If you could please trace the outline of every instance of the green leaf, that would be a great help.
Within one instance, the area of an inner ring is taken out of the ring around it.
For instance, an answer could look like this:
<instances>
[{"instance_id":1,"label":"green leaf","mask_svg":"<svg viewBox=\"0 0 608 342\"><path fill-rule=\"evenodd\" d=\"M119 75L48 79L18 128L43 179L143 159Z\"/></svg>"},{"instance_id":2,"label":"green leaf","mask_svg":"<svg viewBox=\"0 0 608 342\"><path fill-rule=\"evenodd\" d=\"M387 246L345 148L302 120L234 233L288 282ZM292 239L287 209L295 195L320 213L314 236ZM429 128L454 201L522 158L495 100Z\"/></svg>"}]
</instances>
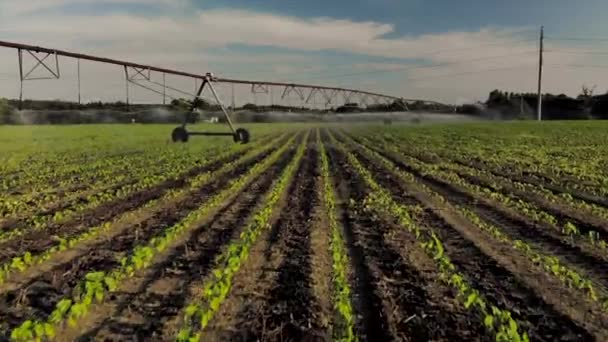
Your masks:
<instances>
[{"instance_id":1,"label":"green leaf","mask_svg":"<svg viewBox=\"0 0 608 342\"><path fill-rule=\"evenodd\" d=\"M489 314L485 316L484 321L484 326L489 329L493 329L494 327L494 317L491 315Z\"/></svg>"},{"instance_id":2,"label":"green leaf","mask_svg":"<svg viewBox=\"0 0 608 342\"><path fill-rule=\"evenodd\" d=\"M465 308L467 308L467 309L477 300L478 296L479 295L475 292L469 294L465 303Z\"/></svg>"}]
</instances>

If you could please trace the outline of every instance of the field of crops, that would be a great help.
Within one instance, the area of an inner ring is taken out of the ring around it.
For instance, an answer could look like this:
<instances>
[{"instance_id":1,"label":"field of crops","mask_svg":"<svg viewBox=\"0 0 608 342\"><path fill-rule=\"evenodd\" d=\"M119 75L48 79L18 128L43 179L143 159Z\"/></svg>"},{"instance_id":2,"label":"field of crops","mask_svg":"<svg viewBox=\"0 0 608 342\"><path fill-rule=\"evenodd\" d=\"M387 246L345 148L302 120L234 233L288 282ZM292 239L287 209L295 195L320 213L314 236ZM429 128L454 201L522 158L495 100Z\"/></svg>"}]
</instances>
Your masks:
<instances>
[{"instance_id":1,"label":"field of crops","mask_svg":"<svg viewBox=\"0 0 608 342\"><path fill-rule=\"evenodd\" d=\"M252 142L244 146L222 137L194 138L187 144L168 143L171 127L159 125L114 125L50 127L0 127L0 340L113 341L393 341L608 341L608 124L599 122L569 123L542 123L365 126L251 125Z\"/></svg>"}]
</instances>

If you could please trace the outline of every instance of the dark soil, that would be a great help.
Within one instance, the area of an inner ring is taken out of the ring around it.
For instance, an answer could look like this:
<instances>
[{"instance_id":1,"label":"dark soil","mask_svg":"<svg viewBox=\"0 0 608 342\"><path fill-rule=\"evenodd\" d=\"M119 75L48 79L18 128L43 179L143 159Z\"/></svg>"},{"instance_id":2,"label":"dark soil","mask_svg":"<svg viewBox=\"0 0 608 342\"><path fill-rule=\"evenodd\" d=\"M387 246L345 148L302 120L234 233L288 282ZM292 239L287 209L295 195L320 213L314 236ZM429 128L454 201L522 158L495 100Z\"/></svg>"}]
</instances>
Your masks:
<instances>
[{"instance_id":1,"label":"dark soil","mask_svg":"<svg viewBox=\"0 0 608 342\"><path fill-rule=\"evenodd\" d=\"M165 229L174 225L227 185L231 180L239 177L249 168L264 158L267 153L263 153L250 161L240 165L221 177L202 187L188 197L169 207L164 208L154 216L142 222L131 230L127 230L111 239L91 247L91 253L84 257L58 265L52 270L30 281L20 289L3 294L0 306L0 320L4 325L3 330L15 327L25 320L46 318L52 311L59 300L72 294L74 289L85 274L93 270L98 271L108 271L119 265L119 258L134 247L162 233Z\"/></svg>"},{"instance_id":2,"label":"dark soil","mask_svg":"<svg viewBox=\"0 0 608 342\"><path fill-rule=\"evenodd\" d=\"M608 288L608 262L577 245L569 242L552 229L547 227L541 226L519 215L513 214L501 207L491 205L484 200L475 198L456 186L437 179L429 175L424 175L405 163L392 153L368 146L394 163L398 167L412 174L421 182L450 201L473 211L483 220L498 227L515 240L519 239L529 244L537 250L546 251L559 258L566 264L573 266L582 271L594 281Z\"/></svg>"},{"instance_id":3,"label":"dark soil","mask_svg":"<svg viewBox=\"0 0 608 342\"><path fill-rule=\"evenodd\" d=\"M372 341L402 340L417 341L439 340L444 341L467 340L473 337L476 341L485 338L475 318L456 314L436 301L428 291L429 284L417 268L404 258L400 250L396 249L395 236L402 228L375 219L348 205L349 199L353 199L355 203L361 203L366 193L365 182L357 175L341 152L328 143L328 150L331 162L330 168L335 171L336 186L343 201L343 220L347 241L357 278L355 285L355 290L359 305L356 311L364 316L360 322L360 336L363 340Z\"/></svg>"},{"instance_id":4,"label":"dark soil","mask_svg":"<svg viewBox=\"0 0 608 342\"><path fill-rule=\"evenodd\" d=\"M172 189L179 189L188 185L188 179L195 177L199 174L220 169L226 163L237 159L244 153L238 153L225 159L193 168L178 179L168 180L149 188L130 195L126 198L105 203L84 213L70 221L58 224L51 224L45 229L30 232L13 240L0 243L0 264L5 262L28 251L33 255L37 255L58 244L56 237L65 237L79 234L90 228L109 221L123 213L134 210L144 205L148 202L159 198ZM273 152L276 147L263 153L255 160L243 166L250 165Z\"/></svg>"},{"instance_id":5,"label":"dark soil","mask_svg":"<svg viewBox=\"0 0 608 342\"><path fill-rule=\"evenodd\" d=\"M163 262L153 266L152 270L135 292L119 292L109 300L118 304L115 312L94 329L82 335L78 340L85 341L93 340L116 341L136 340L138 341L167 340L171 336L164 336L166 323L175 317L186 304L192 284L201 281L206 276L213 266L215 258L221 253L226 245L240 233L266 192L294 155L293 149L283 155L278 162L274 164L240 194L229 203L225 204L208 223L198 227L188 241L177 249ZM173 285L162 291L151 290L153 284L161 283L165 278ZM133 316L139 318L134 321Z\"/></svg>"},{"instance_id":6,"label":"dark soil","mask_svg":"<svg viewBox=\"0 0 608 342\"><path fill-rule=\"evenodd\" d=\"M268 237L268 249L263 252L268 260L272 253L280 254L282 259L270 288L266 295L267 299L261 309L245 304L237 314L237 320L244 323L238 327L238 333L225 338L232 341L254 341L258 340L273 341L283 340L298 341L328 340L327 331L323 328L320 319L320 306L313 294L311 255L311 236L313 212L320 202L319 196L316 192L319 179L318 168L318 152L314 142L314 135L310 134L308 143L308 147L292 182L287 191L288 195L284 208L270 230Z\"/></svg>"},{"instance_id":7,"label":"dark soil","mask_svg":"<svg viewBox=\"0 0 608 342\"><path fill-rule=\"evenodd\" d=\"M445 222L434 210L426 208L424 214L416 220L428 230L432 230L437 234L444 245L446 252L459 271L463 273L471 285L482 292L489 301L512 312L515 319L522 323L525 330L529 333L532 340L545 341L590 341L594 340L585 330L567 317L556 311L516 277L496 261L482 252L473 242L466 239L455 229ZM360 153L354 150L358 158L373 172L375 180L392 193L394 198L399 199L401 193L408 191L403 184L385 180L395 180L394 176L387 176L388 171L383 169Z\"/></svg>"}]
</instances>

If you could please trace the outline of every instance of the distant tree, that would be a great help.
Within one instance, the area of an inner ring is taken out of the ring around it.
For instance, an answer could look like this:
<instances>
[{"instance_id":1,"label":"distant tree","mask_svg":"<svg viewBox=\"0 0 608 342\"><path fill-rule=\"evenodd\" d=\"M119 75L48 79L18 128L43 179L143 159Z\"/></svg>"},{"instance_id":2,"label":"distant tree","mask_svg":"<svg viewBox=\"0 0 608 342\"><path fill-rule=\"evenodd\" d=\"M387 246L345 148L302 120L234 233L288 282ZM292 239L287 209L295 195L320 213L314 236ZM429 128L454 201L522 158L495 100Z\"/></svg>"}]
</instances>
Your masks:
<instances>
[{"instance_id":1,"label":"distant tree","mask_svg":"<svg viewBox=\"0 0 608 342\"><path fill-rule=\"evenodd\" d=\"M583 84L581 93L578 98L581 99L588 99L592 97L597 86L595 84L593 87L589 87L586 85L584 85Z\"/></svg>"},{"instance_id":2,"label":"distant tree","mask_svg":"<svg viewBox=\"0 0 608 342\"><path fill-rule=\"evenodd\" d=\"M245 104L242 108L245 110L249 110L254 111L258 108L257 107L256 105L251 103L249 103Z\"/></svg>"}]
</instances>

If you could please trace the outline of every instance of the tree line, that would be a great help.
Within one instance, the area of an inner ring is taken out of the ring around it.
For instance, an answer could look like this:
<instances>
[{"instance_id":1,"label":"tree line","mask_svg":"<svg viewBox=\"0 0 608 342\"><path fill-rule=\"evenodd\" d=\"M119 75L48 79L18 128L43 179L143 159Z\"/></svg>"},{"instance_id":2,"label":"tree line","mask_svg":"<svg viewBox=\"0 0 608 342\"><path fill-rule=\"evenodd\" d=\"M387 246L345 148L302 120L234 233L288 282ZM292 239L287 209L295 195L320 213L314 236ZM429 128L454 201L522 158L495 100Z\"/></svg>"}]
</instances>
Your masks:
<instances>
[{"instance_id":1,"label":"tree line","mask_svg":"<svg viewBox=\"0 0 608 342\"><path fill-rule=\"evenodd\" d=\"M594 95L595 87L591 87L583 86L579 95L573 98L564 94L555 95L553 94L542 94L542 107L543 119L550 120L575 120L598 119L608 119L608 93L600 95ZM503 119L532 119L536 118L536 112L538 105L538 94L534 93L519 93L502 91L497 89L490 92L487 100L483 103L462 105L457 108L457 112L467 114L482 116L491 116Z\"/></svg>"}]
</instances>

